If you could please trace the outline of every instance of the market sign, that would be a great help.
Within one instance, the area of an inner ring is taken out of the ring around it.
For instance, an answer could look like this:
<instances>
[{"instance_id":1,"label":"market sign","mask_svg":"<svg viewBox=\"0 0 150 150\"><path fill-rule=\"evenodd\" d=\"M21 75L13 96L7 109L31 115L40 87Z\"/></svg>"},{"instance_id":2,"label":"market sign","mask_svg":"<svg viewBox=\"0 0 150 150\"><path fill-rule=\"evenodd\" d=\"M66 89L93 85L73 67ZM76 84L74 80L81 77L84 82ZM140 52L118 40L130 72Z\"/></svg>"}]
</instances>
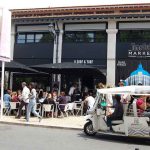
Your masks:
<instances>
[{"instance_id":1,"label":"market sign","mask_svg":"<svg viewBox=\"0 0 150 150\"><path fill-rule=\"evenodd\" d=\"M0 61L4 61L9 62L11 58L11 13L8 9L4 8L0 8Z\"/></svg>"},{"instance_id":2,"label":"market sign","mask_svg":"<svg viewBox=\"0 0 150 150\"><path fill-rule=\"evenodd\" d=\"M128 51L128 57L141 57L139 58L144 57L150 57L150 44L142 43L144 44L137 44L133 43L132 42L131 47Z\"/></svg>"}]
</instances>

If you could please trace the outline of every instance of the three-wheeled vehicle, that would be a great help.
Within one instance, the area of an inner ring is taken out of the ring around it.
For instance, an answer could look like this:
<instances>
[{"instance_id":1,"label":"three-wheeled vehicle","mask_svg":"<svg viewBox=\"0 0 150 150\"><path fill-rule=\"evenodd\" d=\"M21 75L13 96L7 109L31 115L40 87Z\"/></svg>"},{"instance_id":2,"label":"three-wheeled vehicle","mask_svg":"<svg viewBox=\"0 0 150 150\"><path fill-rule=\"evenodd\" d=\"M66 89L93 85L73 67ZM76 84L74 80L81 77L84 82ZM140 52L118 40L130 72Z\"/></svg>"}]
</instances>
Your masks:
<instances>
[{"instance_id":1,"label":"three-wheeled vehicle","mask_svg":"<svg viewBox=\"0 0 150 150\"><path fill-rule=\"evenodd\" d=\"M97 95L95 98L95 103L92 110L88 111L86 117L86 121L87 121L84 126L84 132L88 135L92 136L96 134L98 132L105 134L117 135L126 136L139 137L150 138L150 119L149 117L141 116L138 115L137 103L136 102L139 96L146 96L146 97L150 96L150 86L125 86L123 87L119 87L103 89L98 89L97 91ZM132 96L134 100L133 101L130 105L131 105L129 109L129 103L127 102L123 103L123 109L124 111L122 120L115 120L111 122L113 131L110 131L110 127L109 129L106 122L107 116L106 117L107 111L107 107L109 107L107 103L107 98L110 97L106 95L117 95L115 94ZM106 104L104 107L104 103Z\"/></svg>"}]
</instances>

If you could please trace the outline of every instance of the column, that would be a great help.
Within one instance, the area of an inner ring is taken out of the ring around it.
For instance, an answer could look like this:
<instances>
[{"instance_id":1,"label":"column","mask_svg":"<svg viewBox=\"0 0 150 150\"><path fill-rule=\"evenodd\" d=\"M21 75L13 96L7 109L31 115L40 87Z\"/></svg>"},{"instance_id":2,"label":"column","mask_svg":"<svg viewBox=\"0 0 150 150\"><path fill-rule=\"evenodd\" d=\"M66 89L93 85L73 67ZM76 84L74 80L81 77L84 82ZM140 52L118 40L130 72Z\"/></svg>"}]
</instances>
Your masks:
<instances>
[{"instance_id":1,"label":"column","mask_svg":"<svg viewBox=\"0 0 150 150\"><path fill-rule=\"evenodd\" d=\"M11 28L11 60L13 60L14 49L15 39L15 25L16 24L12 23Z\"/></svg>"},{"instance_id":2,"label":"column","mask_svg":"<svg viewBox=\"0 0 150 150\"><path fill-rule=\"evenodd\" d=\"M115 85L116 65L116 35L118 31L116 28L116 22L114 21L108 21L108 29L106 31L108 35L107 38L107 78L106 80L107 84L115 86L113 85Z\"/></svg>"},{"instance_id":3,"label":"column","mask_svg":"<svg viewBox=\"0 0 150 150\"><path fill-rule=\"evenodd\" d=\"M62 22L58 22L59 31L58 44L58 57L57 55L58 59L58 63L61 63L62 55L62 50L63 36L63 23Z\"/></svg>"},{"instance_id":4,"label":"column","mask_svg":"<svg viewBox=\"0 0 150 150\"><path fill-rule=\"evenodd\" d=\"M57 36L56 39L54 43L53 58L53 63L61 63L62 52L62 48L63 36L63 23L59 22L57 22L59 30L59 32L57 34L58 38ZM57 27L57 25L55 25L56 32L58 30Z\"/></svg>"}]
</instances>

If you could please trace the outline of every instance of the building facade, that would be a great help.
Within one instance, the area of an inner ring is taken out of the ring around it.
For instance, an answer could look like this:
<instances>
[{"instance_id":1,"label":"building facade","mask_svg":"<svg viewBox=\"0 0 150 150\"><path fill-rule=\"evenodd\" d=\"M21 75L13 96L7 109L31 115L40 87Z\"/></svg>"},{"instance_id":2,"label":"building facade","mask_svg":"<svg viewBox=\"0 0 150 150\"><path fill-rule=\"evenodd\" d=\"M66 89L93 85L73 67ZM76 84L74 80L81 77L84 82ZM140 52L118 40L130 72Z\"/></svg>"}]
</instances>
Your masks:
<instances>
[{"instance_id":1,"label":"building facade","mask_svg":"<svg viewBox=\"0 0 150 150\"><path fill-rule=\"evenodd\" d=\"M91 65L98 68L102 72L102 76L100 76L102 82L112 85L116 85L120 79L125 80L129 76L131 72L137 68L139 63L142 63L144 69L150 72L150 4L127 4L123 5L115 5L95 6L73 7L69 7L34 9L28 9L12 10L12 45L14 49L14 54L13 59L27 65L34 65L38 64L70 62ZM58 46L55 41L53 34L49 32L48 25L52 23L57 31L59 28L58 39Z\"/></svg>"}]
</instances>

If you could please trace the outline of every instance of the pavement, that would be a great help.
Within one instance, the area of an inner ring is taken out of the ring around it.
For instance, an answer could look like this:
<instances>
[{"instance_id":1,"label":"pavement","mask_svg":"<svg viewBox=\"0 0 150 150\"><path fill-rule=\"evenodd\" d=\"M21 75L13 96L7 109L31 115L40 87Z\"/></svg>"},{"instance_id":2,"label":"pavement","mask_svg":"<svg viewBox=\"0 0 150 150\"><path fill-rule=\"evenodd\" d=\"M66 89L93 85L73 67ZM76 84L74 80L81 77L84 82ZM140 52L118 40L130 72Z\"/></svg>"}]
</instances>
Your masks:
<instances>
[{"instance_id":1,"label":"pavement","mask_svg":"<svg viewBox=\"0 0 150 150\"><path fill-rule=\"evenodd\" d=\"M70 116L62 118L43 118L41 122L38 121L40 120L36 117L32 117L30 118L30 122L26 122L26 121L23 116L21 119L17 119L13 116L3 116L2 120L1 118L0 120L0 124L11 124L27 126L43 127L48 128L62 128L67 129L82 130L86 120L85 120L84 116Z\"/></svg>"}]
</instances>

